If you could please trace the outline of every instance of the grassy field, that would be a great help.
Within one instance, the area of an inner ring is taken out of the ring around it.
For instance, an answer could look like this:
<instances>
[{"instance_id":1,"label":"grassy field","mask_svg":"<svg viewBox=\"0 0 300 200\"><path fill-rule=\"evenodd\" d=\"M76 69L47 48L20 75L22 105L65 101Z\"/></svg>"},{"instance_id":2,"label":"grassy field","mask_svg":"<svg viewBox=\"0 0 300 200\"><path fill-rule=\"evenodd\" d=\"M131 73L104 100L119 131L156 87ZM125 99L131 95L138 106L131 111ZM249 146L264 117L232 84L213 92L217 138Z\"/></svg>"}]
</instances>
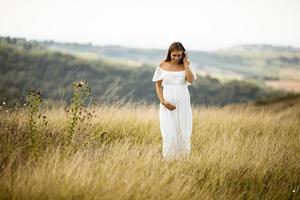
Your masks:
<instances>
[{"instance_id":1,"label":"grassy field","mask_svg":"<svg viewBox=\"0 0 300 200\"><path fill-rule=\"evenodd\" d=\"M300 104L299 99L288 103L257 106L251 104L245 105L228 106L223 108L209 107L193 107L193 114L192 152L189 159L172 161L163 161L161 154L162 144L159 127L158 105L153 106L128 104L124 105L95 105L81 112L82 119L76 127L71 144L66 143L67 128L70 123L69 113L64 106L41 109L40 117L36 119L35 130L29 122L30 113L27 108L9 109L2 107L0 114L0 199L198 199L300 199Z\"/></svg>"}]
</instances>

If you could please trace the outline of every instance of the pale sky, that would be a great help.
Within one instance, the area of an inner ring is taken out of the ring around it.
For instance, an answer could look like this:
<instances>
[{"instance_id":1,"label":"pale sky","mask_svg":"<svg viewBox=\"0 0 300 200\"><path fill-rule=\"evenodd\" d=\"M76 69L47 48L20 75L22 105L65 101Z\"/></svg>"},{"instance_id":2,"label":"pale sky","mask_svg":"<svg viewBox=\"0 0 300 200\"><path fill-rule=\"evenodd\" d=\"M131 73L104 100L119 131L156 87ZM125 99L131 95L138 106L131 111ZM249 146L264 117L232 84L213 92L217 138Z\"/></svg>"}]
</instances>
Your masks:
<instances>
[{"instance_id":1,"label":"pale sky","mask_svg":"<svg viewBox=\"0 0 300 200\"><path fill-rule=\"evenodd\" d=\"M91 43L97 45L120 45L129 47L156 48L167 49L172 42L181 41L187 50L213 50L243 44L259 43L278 45L289 45L300 48L300 1L296 0L171 0L51 0L0 0L0 36L23 37L27 39L46 40L52 40L60 42L66 42Z\"/></svg>"}]
</instances>

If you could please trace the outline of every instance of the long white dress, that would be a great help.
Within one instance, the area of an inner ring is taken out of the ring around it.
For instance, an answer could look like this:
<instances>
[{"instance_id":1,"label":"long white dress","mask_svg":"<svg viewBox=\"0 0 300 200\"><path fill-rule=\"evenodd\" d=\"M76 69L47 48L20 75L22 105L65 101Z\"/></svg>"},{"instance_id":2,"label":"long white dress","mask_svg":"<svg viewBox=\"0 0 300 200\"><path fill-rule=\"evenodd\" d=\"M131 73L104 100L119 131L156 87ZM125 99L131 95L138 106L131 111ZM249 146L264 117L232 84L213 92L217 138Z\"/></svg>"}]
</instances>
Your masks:
<instances>
[{"instance_id":1,"label":"long white dress","mask_svg":"<svg viewBox=\"0 0 300 200\"><path fill-rule=\"evenodd\" d=\"M185 80L185 70L181 71L170 71L164 70L158 66L157 67L153 76L152 81L155 82L162 79L163 95L164 99L177 107L173 110L167 109L161 102L159 108L159 113L160 129L163 141L162 153L163 157L167 160L171 160L183 157L187 158L190 154L191 148L190 140L192 131L192 113L190 100L190 96L188 86L192 84ZM194 80L198 79L197 78L194 68L190 65L189 67L194 76Z\"/></svg>"}]
</instances>

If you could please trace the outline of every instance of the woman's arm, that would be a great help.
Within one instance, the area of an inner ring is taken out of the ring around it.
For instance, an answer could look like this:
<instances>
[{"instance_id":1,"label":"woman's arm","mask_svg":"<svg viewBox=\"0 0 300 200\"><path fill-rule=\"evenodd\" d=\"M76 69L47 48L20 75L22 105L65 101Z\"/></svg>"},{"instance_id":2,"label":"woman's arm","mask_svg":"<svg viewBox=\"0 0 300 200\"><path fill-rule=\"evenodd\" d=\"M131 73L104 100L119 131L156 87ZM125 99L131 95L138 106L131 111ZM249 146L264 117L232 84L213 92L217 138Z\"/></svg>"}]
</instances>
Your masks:
<instances>
[{"instance_id":1,"label":"woman's arm","mask_svg":"<svg viewBox=\"0 0 300 200\"><path fill-rule=\"evenodd\" d=\"M156 92L158 97L160 101L160 104L161 102L163 106L164 105L167 109L172 110L176 109L176 106L166 101L163 96L162 87L162 80L158 80L160 81L156 81L155 88L156 86Z\"/></svg>"},{"instance_id":2,"label":"woman's arm","mask_svg":"<svg viewBox=\"0 0 300 200\"><path fill-rule=\"evenodd\" d=\"M190 69L189 69L188 65L185 65L186 76L186 80L190 83L192 83L194 80L194 76Z\"/></svg>"},{"instance_id":3,"label":"woman's arm","mask_svg":"<svg viewBox=\"0 0 300 200\"><path fill-rule=\"evenodd\" d=\"M160 102L161 103L165 102L164 101L164 99L162 89L162 80L158 80L160 81L156 81L155 88L156 86L156 92Z\"/></svg>"},{"instance_id":4,"label":"woman's arm","mask_svg":"<svg viewBox=\"0 0 300 200\"><path fill-rule=\"evenodd\" d=\"M186 74L186 79L189 83L193 84L191 83L193 82L195 78L189 67L190 63L188 60L188 56L186 51L184 52L185 58L184 56L183 62Z\"/></svg>"}]
</instances>

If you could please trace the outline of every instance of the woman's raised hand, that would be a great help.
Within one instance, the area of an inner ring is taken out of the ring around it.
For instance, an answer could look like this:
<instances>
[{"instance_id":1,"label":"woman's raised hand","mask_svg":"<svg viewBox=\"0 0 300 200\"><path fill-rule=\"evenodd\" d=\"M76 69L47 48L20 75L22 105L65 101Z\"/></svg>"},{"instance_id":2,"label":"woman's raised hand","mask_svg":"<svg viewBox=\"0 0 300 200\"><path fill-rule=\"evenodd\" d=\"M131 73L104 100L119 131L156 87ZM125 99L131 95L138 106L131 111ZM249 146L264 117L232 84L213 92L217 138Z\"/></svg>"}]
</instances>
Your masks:
<instances>
[{"instance_id":1,"label":"woman's raised hand","mask_svg":"<svg viewBox=\"0 0 300 200\"><path fill-rule=\"evenodd\" d=\"M176 109L176 106L164 100L162 103L167 109L172 110Z\"/></svg>"},{"instance_id":2,"label":"woman's raised hand","mask_svg":"<svg viewBox=\"0 0 300 200\"><path fill-rule=\"evenodd\" d=\"M186 51L183 52L185 56L184 56L183 60L184 66L188 66L190 63L188 60L188 56Z\"/></svg>"}]
</instances>

